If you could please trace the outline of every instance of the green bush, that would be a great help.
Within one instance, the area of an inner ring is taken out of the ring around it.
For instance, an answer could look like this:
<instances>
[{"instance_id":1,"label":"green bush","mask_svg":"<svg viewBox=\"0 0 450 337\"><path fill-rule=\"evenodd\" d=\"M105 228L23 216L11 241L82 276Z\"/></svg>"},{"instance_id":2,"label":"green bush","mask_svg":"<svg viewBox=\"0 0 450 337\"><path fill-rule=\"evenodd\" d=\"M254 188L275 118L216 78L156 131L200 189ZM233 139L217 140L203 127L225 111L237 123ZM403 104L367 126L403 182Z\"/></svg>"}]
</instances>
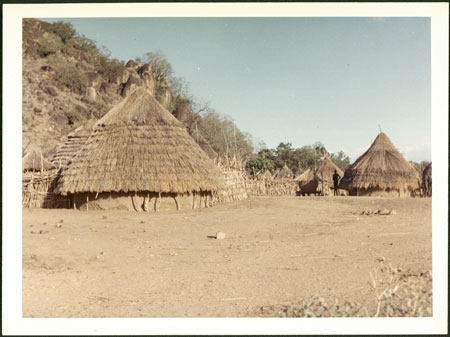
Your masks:
<instances>
[{"instance_id":1,"label":"green bush","mask_svg":"<svg viewBox=\"0 0 450 337\"><path fill-rule=\"evenodd\" d=\"M54 34L50 33L45 33L41 38L39 41L39 54L42 56L47 56L51 54L54 54L62 49L64 45L60 37Z\"/></svg>"},{"instance_id":2,"label":"green bush","mask_svg":"<svg viewBox=\"0 0 450 337\"><path fill-rule=\"evenodd\" d=\"M84 36L77 36L72 39L72 40L77 47L82 50L88 52L97 51L97 47L94 41L88 38L83 35Z\"/></svg>"},{"instance_id":3,"label":"green bush","mask_svg":"<svg viewBox=\"0 0 450 337\"><path fill-rule=\"evenodd\" d=\"M63 43L66 43L66 41L76 36L76 32L71 23L65 23L61 21L58 21L50 25L49 31L54 34L60 37Z\"/></svg>"},{"instance_id":4,"label":"green bush","mask_svg":"<svg viewBox=\"0 0 450 337\"><path fill-rule=\"evenodd\" d=\"M54 69L55 73L55 80L60 84L67 87L74 92L81 94L85 92L88 86L88 79L87 75L82 72L74 63L60 59L56 57L49 57L48 62L50 66Z\"/></svg>"}]
</instances>

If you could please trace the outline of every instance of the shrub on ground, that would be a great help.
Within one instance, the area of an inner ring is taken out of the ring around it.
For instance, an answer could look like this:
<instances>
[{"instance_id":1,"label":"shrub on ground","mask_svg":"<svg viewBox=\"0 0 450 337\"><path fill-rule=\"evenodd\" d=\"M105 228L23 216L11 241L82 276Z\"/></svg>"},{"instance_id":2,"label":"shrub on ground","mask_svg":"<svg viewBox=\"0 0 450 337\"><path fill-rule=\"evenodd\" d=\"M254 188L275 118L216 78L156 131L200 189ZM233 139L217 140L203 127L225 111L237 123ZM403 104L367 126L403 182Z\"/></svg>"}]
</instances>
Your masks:
<instances>
[{"instance_id":1,"label":"shrub on ground","mask_svg":"<svg viewBox=\"0 0 450 337\"><path fill-rule=\"evenodd\" d=\"M108 79L110 83L115 81L118 77L122 75L125 69L124 63L115 59L110 60L105 56L101 55L98 59L98 72Z\"/></svg>"},{"instance_id":2,"label":"shrub on ground","mask_svg":"<svg viewBox=\"0 0 450 337\"><path fill-rule=\"evenodd\" d=\"M49 31L54 34L60 37L63 43L64 43L75 36L76 36L76 32L71 23L65 23L61 21L57 21L57 22L51 24L49 28Z\"/></svg>"},{"instance_id":3,"label":"shrub on ground","mask_svg":"<svg viewBox=\"0 0 450 337\"><path fill-rule=\"evenodd\" d=\"M47 56L51 54L54 54L59 51L63 48L63 43L60 37L54 34L50 33L45 33L39 40L39 47L38 51L41 56Z\"/></svg>"}]
</instances>

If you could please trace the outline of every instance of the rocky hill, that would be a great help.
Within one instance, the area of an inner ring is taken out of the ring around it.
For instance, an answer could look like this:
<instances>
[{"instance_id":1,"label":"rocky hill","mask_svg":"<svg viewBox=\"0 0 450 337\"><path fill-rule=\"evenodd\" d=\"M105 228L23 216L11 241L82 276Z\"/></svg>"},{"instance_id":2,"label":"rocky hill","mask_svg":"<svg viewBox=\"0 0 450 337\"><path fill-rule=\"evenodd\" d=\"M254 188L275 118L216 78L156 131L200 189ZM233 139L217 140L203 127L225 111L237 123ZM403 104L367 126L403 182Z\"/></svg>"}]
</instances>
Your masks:
<instances>
[{"instance_id":1,"label":"rocky hill","mask_svg":"<svg viewBox=\"0 0 450 337\"><path fill-rule=\"evenodd\" d=\"M160 103L182 121L190 120L191 111L186 109L182 96L174 97L169 88L166 77L154 71L150 65L130 60L125 64L119 61L110 59L108 55L100 51L92 40L77 35L75 31L58 30L60 27L34 19L23 19L23 59L22 82L23 96L22 100L23 152L28 152L33 149L41 151L46 158L51 158L58 146L64 143L68 133L90 118L101 118L111 107L119 102L138 86L148 87Z\"/></svg>"}]
</instances>

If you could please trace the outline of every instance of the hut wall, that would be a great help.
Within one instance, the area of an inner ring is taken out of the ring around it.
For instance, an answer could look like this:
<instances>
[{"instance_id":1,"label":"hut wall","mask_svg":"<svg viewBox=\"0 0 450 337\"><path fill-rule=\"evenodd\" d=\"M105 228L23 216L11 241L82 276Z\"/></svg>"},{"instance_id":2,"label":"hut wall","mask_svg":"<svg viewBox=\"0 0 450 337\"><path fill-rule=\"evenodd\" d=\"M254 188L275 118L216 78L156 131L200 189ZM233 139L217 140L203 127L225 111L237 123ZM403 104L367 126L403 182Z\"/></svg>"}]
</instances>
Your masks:
<instances>
[{"instance_id":1,"label":"hut wall","mask_svg":"<svg viewBox=\"0 0 450 337\"><path fill-rule=\"evenodd\" d=\"M22 207L29 208L53 208L64 207L67 203L67 199L62 196L53 194L53 190L57 182L58 176L58 170L54 169L54 170L39 172L25 172L22 176Z\"/></svg>"},{"instance_id":2,"label":"hut wall","mask_svg":"<svg viewBox=\"0 0 450 337\"><path fill-rule=\"evenodd\" d=\"M377 189L351 189L348 191L348 195L353 196L362 196L383 197L411 197L413 193L413 192L408 190L384 189L385 190Z\"/></svg>"},{"instance_id":3,"label":"hut wall","mask_svg":"<svg viewBox=\"0 0 450 337\"><path fill-rule=\"evenodd\" d=\"M162 193L160 197L158 193L151 192L125 193L112 192L110 193L82 193L69 196L70 202L70 207L82 210L126 210L143 212L147 211L149 212L175 210L186 210L202 208L206 208L212 206L214 202L211 193L199 193L179 195L166 193Z\"/></svg>"},{"instance_id":4,"label":"hut wall","mask_svg":"<svg viewBox=\"0 0 450 337\"><path fill-rule=\"evenodd\" d=\"M251 195L296 195L297 191L299 190L297 182L292 179L287 179L265 180L256 180L250 179L246 181L247 192Z\"/></svg>"}]
</instances>

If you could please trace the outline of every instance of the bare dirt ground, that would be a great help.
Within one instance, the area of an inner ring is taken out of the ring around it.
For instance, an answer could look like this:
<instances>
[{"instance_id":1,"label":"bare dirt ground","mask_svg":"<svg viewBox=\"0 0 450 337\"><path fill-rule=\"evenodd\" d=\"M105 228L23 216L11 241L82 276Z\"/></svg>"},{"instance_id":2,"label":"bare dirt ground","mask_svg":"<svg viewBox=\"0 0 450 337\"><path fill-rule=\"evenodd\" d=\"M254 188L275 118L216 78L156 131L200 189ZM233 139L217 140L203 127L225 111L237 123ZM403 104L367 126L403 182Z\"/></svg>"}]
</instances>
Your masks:
<instances>
[{"instance_id":1,"label":"bare dirt ground","mask_svg":"<svg viewBox=\"0 0 450 337\"><path fill-rule=\"evenodd\" d=\"M240 203L218 205L209 209L153 213L147 213L30 209L23 209L23 317L247 317L266 316L265 308L291 303L317 295L331 301L335 299L357 301L373 311L376 305L374 293L369 284L371 271L379 267L379 260L416 271L431 271L431 199L409 199L354 197L266 197L253 197ZM396 209L396 215L360 215L363 210L387 209ZM226 233L226 239L218 240L213 237L219 231ZM268 315L278 315L275 311L269 310Z\"/></svg>"}]
</instances>

